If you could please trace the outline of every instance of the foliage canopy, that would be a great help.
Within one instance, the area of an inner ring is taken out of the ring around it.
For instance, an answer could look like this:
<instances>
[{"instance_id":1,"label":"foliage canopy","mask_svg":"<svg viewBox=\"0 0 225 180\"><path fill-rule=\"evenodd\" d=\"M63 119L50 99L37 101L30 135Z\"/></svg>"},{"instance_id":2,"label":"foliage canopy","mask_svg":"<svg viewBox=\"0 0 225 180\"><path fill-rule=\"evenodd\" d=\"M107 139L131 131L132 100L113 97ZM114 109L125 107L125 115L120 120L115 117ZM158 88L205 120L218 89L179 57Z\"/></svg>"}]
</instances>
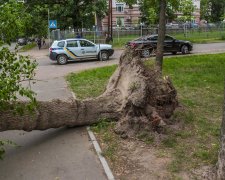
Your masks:
<instances>
[{"instance_id":1,"label":"foliage canopy","mask_svg":"<svg viewBox=\"0 0 225 180\"><path fill-rule=\"evenodd\" d=\"M24 110L33 110L36 104L35 93L31 90L30 86L24 86L23 82L29 82L34 77L35 73L35 69L37 65L35 61L31 61L28 56L24 56L18 55L18 51L12 52L6 47L1 47L5 43L10 45L12 40L14 40L26 32L26 26L27 22L30 22L32 16L28 13L25 12L24 5L14 0L11 0L7 2L1 2L0 6L0 111L4 111L10 109L17 113L23 113ZM13 144L9 141L0 140L0 160L5 151L3 147L7 144ZM18 103L18 102L22 97L29 101L26 107L25 107Z\"/></svg>"}]
</instances>

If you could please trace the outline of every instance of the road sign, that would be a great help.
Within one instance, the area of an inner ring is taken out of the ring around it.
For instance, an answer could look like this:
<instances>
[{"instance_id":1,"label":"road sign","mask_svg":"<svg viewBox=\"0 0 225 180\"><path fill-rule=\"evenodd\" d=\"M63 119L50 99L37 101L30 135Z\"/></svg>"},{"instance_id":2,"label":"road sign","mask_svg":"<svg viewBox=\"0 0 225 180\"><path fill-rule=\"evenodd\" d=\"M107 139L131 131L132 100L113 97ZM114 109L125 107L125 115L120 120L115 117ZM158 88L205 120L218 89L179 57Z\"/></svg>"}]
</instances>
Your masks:
<instances>
[{"instance_id":1,"label":"road sign","mask_svg":"<svg viewBox=\"0 0 225 180\"><path fill-rule=\"evenodd\" d=\"M49 20L49 28L57 28L57 20Z\"/></svg>"}]
</instances>

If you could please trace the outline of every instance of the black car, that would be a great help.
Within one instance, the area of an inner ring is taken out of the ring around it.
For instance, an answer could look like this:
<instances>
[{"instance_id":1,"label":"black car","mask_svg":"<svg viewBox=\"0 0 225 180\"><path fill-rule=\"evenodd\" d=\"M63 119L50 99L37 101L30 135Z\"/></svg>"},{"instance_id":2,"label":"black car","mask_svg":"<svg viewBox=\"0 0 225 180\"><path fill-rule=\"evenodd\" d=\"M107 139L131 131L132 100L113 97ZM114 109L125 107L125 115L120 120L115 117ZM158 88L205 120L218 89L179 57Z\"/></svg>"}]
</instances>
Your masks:
<instances>
[{"instance_id":1,"label":"black car","mask_svg":"<svg viewBox=\"0 0 225 180\"><path fill-rule=\"evenodd\" d=\"M156 50L157 46L157 43L158 35L149 35L151 36L147 36L141 37L132 41L130 41L125 45L128 47L135 47L140 48L142 57L149 57L154 50ZM192 52L193 47L192 43L188 41L178 40L168 35L165 36L164 45L164 52L171 52L172 54L176 54L177 52L181 52L182 54L186 54L190 53L191 50Z\"/></svg>"}]
</instances>

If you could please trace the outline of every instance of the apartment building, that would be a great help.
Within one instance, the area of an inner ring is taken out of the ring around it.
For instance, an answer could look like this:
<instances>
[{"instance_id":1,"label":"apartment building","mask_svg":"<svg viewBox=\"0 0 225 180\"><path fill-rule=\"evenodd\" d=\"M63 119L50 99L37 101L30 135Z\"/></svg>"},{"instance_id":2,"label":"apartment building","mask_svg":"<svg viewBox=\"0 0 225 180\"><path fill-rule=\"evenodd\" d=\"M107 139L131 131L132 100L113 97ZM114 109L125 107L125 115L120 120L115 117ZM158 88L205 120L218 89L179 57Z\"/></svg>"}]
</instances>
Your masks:
<instances>
[{"instance_id":1,"label":"apartment building","mask_svg":"<svg viewBox=\"0 0 225 180\"><path fill-rule=\"evenodd\" d=\"M194 18L195 18L195 22L198 23L200 22L200 0L193 0L194 6L195 6L195 10L193 14Z\"/></svg>"},{"instance_id":2,"label":"apartment building","mask_svg":"<svg viewBox=\"0 0 225 180\"><path fill-rule=\"evenodd\" d=\"M138 4L134 5L131 9L126 3L115 1L117 0L112 0L112 26L115 27L119 26L122 27L134 27L139 25L140 23L141 13L139 9L139 5ZM195 12L193 13L194 19L195 22L198 23L200 22L200 0L193 0L194 5L196 8ZM107 30L108 26L108 16L106 16L102 21L102 28L103 30ZM177 14L178 16L183 14L177 13Z\"/></svg>"},{"instance_id":3,"label":"apartment building","mask_svg":"<svg viewBox=\"0 0 225 180\"><path fill-rule=\"evenodd\" d=\"M112 25L113 27L117 27L117 25L121 27L127 27L136 26L139 24L139 20L141 16L141 13L139 9L139 5L133 5L133 6L131 9L126 3L120 2L115 1L117 0L112 0ZM103 30L107 30L108 24L108 16L106 16L102 21L102 28Z\"/></svg>"}]
</instances>

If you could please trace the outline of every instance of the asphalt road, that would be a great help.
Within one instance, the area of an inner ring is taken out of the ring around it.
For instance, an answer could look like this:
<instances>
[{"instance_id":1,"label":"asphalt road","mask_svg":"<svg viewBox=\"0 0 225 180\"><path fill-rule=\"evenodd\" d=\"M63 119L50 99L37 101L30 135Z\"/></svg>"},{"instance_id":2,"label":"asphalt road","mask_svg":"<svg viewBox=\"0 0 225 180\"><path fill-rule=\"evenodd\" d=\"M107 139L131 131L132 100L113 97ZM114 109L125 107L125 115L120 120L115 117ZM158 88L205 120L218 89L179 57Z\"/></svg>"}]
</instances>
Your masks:
<instances>
[{"instance_id":1,"label":"asphalt road","mask_svg":"<svg viewBox=\"0 0 225 180\"><path fill-rule=\"evenodd\" d=\"M40 69L44 67L42 66L51 67L49 70L56 68L61 69L60 72L59 72L60 74L62 69L66 69L66 72L73 72L73 70L77 71L78 70L82 70L96 67L101 66L99 67L106 65L117 64L120 56L123 51L122 49L120 50L115 50L115 52L109 61L104 62L96 61L75 62L72 62L68 64L64 67L65 66L59 66L55 63L57 62L50 61L48 57L48 50L46 49L42 49L39 53L32 51L28 53L26 52L21 54L25 54L25 55L29 54L38 60L39 65ZM201 54L216 53L225 52L225 42L224 43L220 43L200 44L194 44L193 47L193 51L190 53L193 54ZM181 53L179 54L178 52L177 56L182 55ZM172 54L166 54L166 56L170 55ZM54 73L55 75L52 76L59 76ZM76 67L74 70L74 66Z\"/></svg>"},{"instance_id":2,"label":"asphalt road","mask_svg":"<svg viewBox=\"0 0 225 180\"><path fill-rule=\"evenodd\" d=\"M34 131L30 132L18 131L10 131L0 132L0 139L9 139L16 143L19 147L8 147L3 161L0 161L0 179L9 180L106 180L106 176L98 158L89 139L86 128L85 126L80 128L67 128L51 129L43 131ZM41 51L35 49L27 53L37 59L39 65L36 72L37 73L36 77L37 81L31 88L37 93L37 99L47 101L54 99L60 99L65 100L72 99L71 91L68 89L67 84L63 77L67 73L67 69L61 69L51 63L47 58L45 49L41 50Z\"/></svg>"},{"instance_id":3,"label":"asphalt road","mask_svg":"<svg viewBox=\"0 0 225 180\"><path fill-rule=\"evenodd\" d=\"M104 172L90 142L85 127L69 129L66 128L52 129L44 131L34 131L30 132L18 131L12 131L0 132L1 139L10 139L17 143L21 147L9 147L4 160L0 162L0 179L9 180L51 180L49 179L66 180L70 179L79 180L97 180L106 179ZM36 71L36 76L37 82L31 87L37 94L37 99L47 101L57 98L65 100L71 99L72 95L64 78L69 72L78 72L82 70L87 69L106 66L119 63L117 62L123 50L116 50L114 55L110 60L101 62L101 61L72 62L62 66L58 65L54 62L50 61L47 55L49 50L45 49L41 49L40 51L36 48L32 50L21 54L28 55L36 59L39 65ZM194 45L194 49L193 54L218 53L225 52L225 43L214 43L210 44L202 44Z\"/></svg>"},{"instance_id":4,"label":"asphalt road","mask_svg":"<svg viewBox=\"0 0 225 180\"><path fill-rule=\"evenodd\" d=\"M222 43L218 43L202 44L194 44L192 53L195 54L202 54L207 53L205 54L210 53L216 53L225 52L225 42L220 42Z\"/></svg>"}]
</instances>

